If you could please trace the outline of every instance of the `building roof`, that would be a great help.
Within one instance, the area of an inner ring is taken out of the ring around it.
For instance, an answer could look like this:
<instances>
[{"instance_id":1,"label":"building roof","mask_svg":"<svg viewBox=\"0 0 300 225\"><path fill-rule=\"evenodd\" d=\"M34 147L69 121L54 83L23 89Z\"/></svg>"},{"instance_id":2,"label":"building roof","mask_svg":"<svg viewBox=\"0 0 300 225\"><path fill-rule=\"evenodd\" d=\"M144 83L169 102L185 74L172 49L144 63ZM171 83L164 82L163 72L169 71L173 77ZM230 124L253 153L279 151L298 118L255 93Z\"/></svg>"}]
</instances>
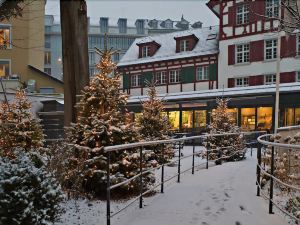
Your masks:
<instances>
[{"instance_id":1,"label":"building roof","mask_svg":"<svg viewBox=\"0 0 300 225\"><path fill-rule=\"evenodd\" d=\"M29 68L37 72L41 75L48 79L52 80L58 83L63 84L63 81L60 80L55 77L52 76L31 65L28 65Z\"/></svg>"},{"instance_id":2,"label":"building roof","mask_svg":"<svg viewBox=\"0 0 300 225\"><path fill-rule=\"evenodd\" d=\"M183 31L164 34L150 36L136 39L122 58L118 64L118 66L124 66L145 63L182 58L185 58L197 56L214 54L218 53L218 25L213 27L207 27ZM195 35L199 40L196 45L192 51L188 51L176 53L176 42L174 37L187 36L191 35ZM152 57L143 58L139 58L139 48L136 44L148 42L149 40L154 41L161 46L157 51ZM214 33L216 38L208 40L206 39Z\"/></svg>"},{"instance_id":3,"label":"building roof","mask_svg":"<svg viewBox=\"0 0 300 225\"><path fill-rule=\"evenodd\" d=\"M275 94L276 89L276 85L275 84L269 85L251 86L245 87L225 88L224 90L220 89L216 89L203 91L197 91L183 92L163 94L158 95L158 98L162 99L165 101L174 101L198 99L209 99L216 98L224 96L225 97L232 98L240 96L258 95ZM280 93L300 92L300 82L292 83L280 84ZM147 94L142 96L130 96L128 100L129 104L139 103L148 99Z\"/></svg>"}]
</instances>

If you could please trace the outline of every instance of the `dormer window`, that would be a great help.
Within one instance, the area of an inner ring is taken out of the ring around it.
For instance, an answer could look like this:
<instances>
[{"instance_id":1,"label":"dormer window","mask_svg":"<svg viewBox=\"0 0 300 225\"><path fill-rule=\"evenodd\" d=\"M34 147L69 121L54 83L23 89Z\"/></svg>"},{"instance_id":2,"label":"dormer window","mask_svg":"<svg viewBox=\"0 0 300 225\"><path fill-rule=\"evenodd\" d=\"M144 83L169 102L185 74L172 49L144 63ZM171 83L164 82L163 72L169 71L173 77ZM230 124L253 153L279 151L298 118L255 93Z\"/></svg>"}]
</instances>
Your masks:
<instances>
[{"instance_id":1,"label":"dormer window","mask_svg":"<svg viewBox=\"0 0 300 225\"><path fill-rule=\"evenodd\" d=\"M189 51L189 41L187 40L180 40L180 52Z\"/></svg>"},{"instance_id":2,"label":"dormer window","mask_svg":"<svg viewBox=\"0 0 300 225\"><path fill-rule=\"evenodd\" d=\"M145 58L150 56L150 46L143 46L142 49L142 58Z\"/></svg>"}]
</instances>

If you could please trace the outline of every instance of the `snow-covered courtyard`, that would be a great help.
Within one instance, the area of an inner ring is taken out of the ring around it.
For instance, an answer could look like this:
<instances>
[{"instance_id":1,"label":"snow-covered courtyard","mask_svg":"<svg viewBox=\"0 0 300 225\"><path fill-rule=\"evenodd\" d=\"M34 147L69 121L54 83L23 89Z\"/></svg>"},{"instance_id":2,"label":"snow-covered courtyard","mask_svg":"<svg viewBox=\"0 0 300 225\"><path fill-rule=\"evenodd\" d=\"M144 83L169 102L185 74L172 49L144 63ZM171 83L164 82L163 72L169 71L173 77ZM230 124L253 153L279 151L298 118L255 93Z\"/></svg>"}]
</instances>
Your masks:
<instances>
[{"instance_id":1,"label":"snow-covered courtyard","mask_svg":"<svg viewBox=\"0 0 300 225\"><path fill-rule=\"evenodd\" d=\"M242 161L225 163L220 166L214 166L212 163L207 171L204 167L197 168L194 175L188 172L181 176L181 183L176 183L176 178L165 186L165 194L158 193L152 197L144 198L144 208L139 210L137 202L116 216L111 221L113 225L152 225L153 223L163 225L181 225L185 224L204 225L282 225L288 224L287 220L277 211L272 215L268 214L268 202L262 198L256 196L256 187L255 183L256 177L256 153L254 150L252 158L249 151L246 159ZM78 211L76 211L74 202L68 202L66 205L66 212L60 225L83 224L87 225L105 224L105 218L106 206L104 201L78 201ZM113 202L112 213L124 206L127 202ZM187 168L191 165L191 158L183 159L182 169ZM175 173L177 167L168 167L167 172L170 176ZM191 147L185 147L183 152L186 155L191 152ZM197 163L202 162L197 156Z\"/></svg>"}]
</instances>

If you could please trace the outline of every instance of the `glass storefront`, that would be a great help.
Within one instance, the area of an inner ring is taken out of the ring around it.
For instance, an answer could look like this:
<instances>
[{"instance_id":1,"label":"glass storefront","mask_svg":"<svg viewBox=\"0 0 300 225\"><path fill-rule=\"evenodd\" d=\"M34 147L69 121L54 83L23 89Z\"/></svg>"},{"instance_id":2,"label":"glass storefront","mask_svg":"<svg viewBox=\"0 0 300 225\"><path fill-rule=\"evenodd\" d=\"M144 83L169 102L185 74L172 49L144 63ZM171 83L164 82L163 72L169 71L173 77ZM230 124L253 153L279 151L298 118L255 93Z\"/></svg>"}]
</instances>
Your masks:
<instances>
[{"instance_id":1,"label":"glass storefront","mask_svg":"<svg viewBox=\"0 0 300 225\"><path fill-rule=\"evenodd\" d=\"M241 129L244 131L255 130L255 108L242 108L241 111Z\"/></svg>"},{"instance_id":2,"label":"glass storefront","mask_svg":"<svg viewBox=\"0 0 300 225\"><path fill-rule=\"evenodd\" d=\"M258 107L257 110L257 130L271 130L272 128L272 107Z\"/></svg>"},{"instance_id":3,"label":"glass storefront","mask_svg":"<svg viewBox=\"0 0 300 225\"><path fill-rule=\"evenodd\" d=\"M194 128L206 128L207 123L206 120L206 110L195 110L195 115Z\"/></svg>"},{"instance_id":4,"label":"glass storefront","mask_svg":"<svg viewBox=\"0 0 300 225\"><path fill-rule=\"evenodd\" d=\"M294 108L287 108L285 109L284 118L284 126L290 126L294 125L294 110L295 112Z\"/></svg>"},{"instance_id":5,"label":"glass storefront","mask_svg":"<svg viewBox=\"0 0 300 225\"><path fill-rule=\"evenodd\" d=\"M182 111L182 129L184 130L188 129L192 129L193 127L193 111Z\"/></svg>"},{"instance_id":6,"label":"glass storefront","mask_svg":"<svg viewBox=\"0 0 300 225\"><path fill-rule=\"evenodd\" d=\"M233 121L235 124L236 126L238 123L237 119L238 117L238 112L237 108L233 108L231 109L227 109L227 111L230 115L233 120Z\"/></svg>"},{"instance_id":7,"label":"glass storefront","mask_svg":"<svg viewBox=\"0 0 300 225\"><path fill-rule=\"evenodd\" d=\"M171 127L172 130L177 130L179 129L180 113L179 111L171 111L168 113L169 119L169 120Z\"/></svg>"},{"instance_id":8,"label":"glass storefront","mask_svg":"<svg viewBox=\"0 0 300 225\"><path fill-rule=\"evenodd\" d=\"M300 125L300 108L295 108L295 125Z\"/></svg>"}]
</instances>

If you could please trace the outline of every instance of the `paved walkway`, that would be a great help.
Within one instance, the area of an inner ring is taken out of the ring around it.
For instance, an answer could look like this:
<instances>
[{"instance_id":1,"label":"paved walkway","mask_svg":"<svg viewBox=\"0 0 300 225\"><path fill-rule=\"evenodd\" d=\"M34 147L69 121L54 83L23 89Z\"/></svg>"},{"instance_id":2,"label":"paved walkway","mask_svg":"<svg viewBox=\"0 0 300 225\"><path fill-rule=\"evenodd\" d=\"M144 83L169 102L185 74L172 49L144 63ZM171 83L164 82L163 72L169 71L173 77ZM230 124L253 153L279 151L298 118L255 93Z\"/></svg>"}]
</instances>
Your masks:
<instances>
[{"instance_id":1,"label":"paved walkway","mask_svg":"<svg viewBox=\"0 0 300 225\"><path fill-rule=\"evenodd\" d=\"M240 162L226 163L221 166L216 166L212 167L207 170L196 171L195 175L188 174L183 175L181 184L173 184L166 188L165 192L145 201L146 206L142 209L133 210L112 220L112 225L209 225L287 225L288 223L279 213L272 215L268 214L268 203L263 199L256 196L255 173L256 159L249 156L246 160Z\"/></svg>"}]
</instances>

